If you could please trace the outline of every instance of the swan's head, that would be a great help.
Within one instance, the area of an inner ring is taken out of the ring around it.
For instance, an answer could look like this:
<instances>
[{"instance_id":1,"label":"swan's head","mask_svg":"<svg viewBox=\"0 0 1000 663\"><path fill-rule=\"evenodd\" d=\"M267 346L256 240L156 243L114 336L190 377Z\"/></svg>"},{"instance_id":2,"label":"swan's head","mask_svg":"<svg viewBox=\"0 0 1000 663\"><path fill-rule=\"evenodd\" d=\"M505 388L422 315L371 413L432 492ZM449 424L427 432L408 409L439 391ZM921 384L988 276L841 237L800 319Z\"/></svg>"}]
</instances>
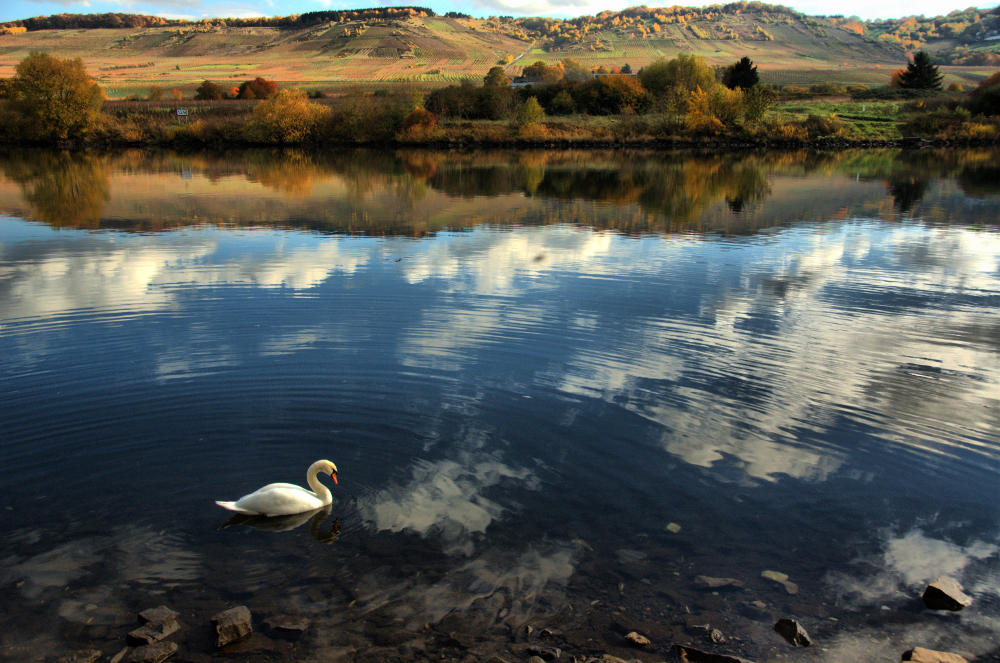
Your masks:
<instances>
[{"instance_id":1,"label":"swan's head","mask_svg":"<svg viewBox=\"0 0 1000 663\"><path fill-rule=\"evenodd\" d=\"M324 473L329 474L334 481L335 484L338 483L337 478L337 468L335 464L327 460L321 460L316 462L310 467L310 471L314 470L318 473Z\"/></svg>"}]
</instances>

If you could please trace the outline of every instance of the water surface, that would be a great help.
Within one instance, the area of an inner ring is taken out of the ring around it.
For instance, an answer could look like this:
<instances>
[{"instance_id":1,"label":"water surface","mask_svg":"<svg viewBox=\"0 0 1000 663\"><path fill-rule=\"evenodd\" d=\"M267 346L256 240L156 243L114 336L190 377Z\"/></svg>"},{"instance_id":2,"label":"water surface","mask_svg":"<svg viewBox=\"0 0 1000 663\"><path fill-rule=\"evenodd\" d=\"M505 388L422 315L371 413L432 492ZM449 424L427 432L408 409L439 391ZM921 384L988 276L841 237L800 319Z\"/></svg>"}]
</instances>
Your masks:
<instances>
[{"instance_id":1,"label":"water surface","mask_svg":"<svg viewBox=\"0 0 1000 663\"><path fill-rule=\"evenodd\" d=\"M809 152L725 154L614 152L67 153L19 150L0 153L0 510L0 654L24 662L85 647L116 654L138 611L164 603L183 613L177 660L203 663L214 653L206 622L219 610L244 603L254 613L256 634L239 652L257 660L419 660L431 656L520 659L545 625L567 656L605 653L652 662L667 659L673 642L764 660L897 660L901 651L918 645L996 657L1000 606L1000 170L997 150ZM306 466L327 457L341 468L331 512L275 532L231 524L213 500L235 498L273 480L303 483ZM975 603L957 615L924 611L918 598L925 584L943 574L960 579ZM770 629L783 616L800 620L819 646L793 650ZM275 633L263 620L288 613L310 618L304 634ZM654 640L650 651L631 650L621 637L635 629ZM739 584L708 588L700 576L735 579ZM723 643L708 641L705 623L724 632Z\"/></svg>"}]
</instances>

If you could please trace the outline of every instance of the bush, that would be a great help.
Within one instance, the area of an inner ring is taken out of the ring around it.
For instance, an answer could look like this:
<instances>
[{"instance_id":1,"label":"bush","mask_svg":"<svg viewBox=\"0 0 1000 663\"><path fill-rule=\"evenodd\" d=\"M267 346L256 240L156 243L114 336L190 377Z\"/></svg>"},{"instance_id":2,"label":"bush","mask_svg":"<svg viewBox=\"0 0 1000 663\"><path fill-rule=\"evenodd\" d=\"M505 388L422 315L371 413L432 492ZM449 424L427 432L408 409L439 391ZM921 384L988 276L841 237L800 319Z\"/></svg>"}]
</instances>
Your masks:
<instances>
[{"instance_id":1,"label":"bush","mask_svg":"<svg viewBox=\"0 0 1000 663\"><path fill-rule=\"evenodd\" d=\"M197 100L221 100L226 96L225 89L221 86L206 79L203 83L196 88L194 99Z\"/></svg>"},{"instance_id":2,"label":"bush","mask_svg":"<svg viewBox=\"0 0 1000 663\"><path fill-rule=\"evenodd\" d=\"M807 118L800 123L802 127L811 139L826 137L837 137L843 134L843 125L840 119L834 114L825 117L814 114L810 114Z\"/></svg>"},{"instance_id":3,"label":"bush","mask_svg":"<svg viewBox=\"0 0 1000 663\"><path fill-rule=\"evenodd\" d=\"M347 94L333 109L323 134L326 138L346 142L387 142L395 139L407 117L421 102L421 98L410 93L403 93L390 97L369 95L360 89Z\"/></svg>"},{"instance_id":4,"label":"bush","mask_svg":"<svg viewBox=\"0 0 1000 663\"><path fill-rule=\"evenodd\" d=\"M63 60L44 53L32 53L15 67L16 76L11 82L10 99L8 106L14 120L18 124L17 133L20 137L39 139L56 139L79 138L90 132L97 126L104 95L100 87L90 79L80 58L73 60Z\"/></svg>"},{"instance_id":5,"label":"bush","mask_svg":"<svg viewBox=\"0 0 1000 663\"><path fill-rule=\"evenodd\" d=\"M966 108L974 114L987 116L1000 115L1000 72L997 72L980 83L975 90L971 93L970 98L966 103Z\"/></svg>"},{"instance_id":6,"label":"bush","mask_svg":"<svg viewBox=\"0 0 1000 663\"><path fill-rule=\"evenodd\" d=\"M401 126L401 130L405 132L416 127L421 130L426 130L435 126L437 122L436 117L431 113L425 109L421 108L416 108L409 113L404 119Z\"/></svg>"},{"instance_id":7,"label":"bush","mask_svg":"<svg viewBox=\"0 0 1000 663\"><path fill-rule=\"evenodd\" d=\"M550 114L555 115L568 115L575 112L575 104L572 97L566 89L559 91L556 95L550 102L547 107Z\"/></svg>"},{"instance_id":8,"label":"bush","mask_svg":"<svg viewBox=\"0 0 1000 663\"><path fill-rule=\"evenodd\" d=\"M516 116L515 121L516 126L523 128L539 123L544 119L545 113L535 97L530 97L522 106L519 110Z\"/></svg>"},{"instance_id":9,"label":"bush","mask_svg":"<svg viewBox=\"0 0 1000 663\"><path fill-rule=\"evenodd\" d=\"M823 82L825 83L816 84L809 87L809 91L815 95L832 96L837 96L846 94L847 90L844 86L829 82Z\"/></svg>"},{"instance_id":10,"label":"bush","mask_svg":"<svg viewBox=\"0 0 1000 663\"><path fill-rule=\"evenodd\" d=\"M272 80L267 80L262 77L258 77L252 80L243 82L238 89L237 98L242 99L271 99L276 97L278 93L278 85Z\"/></svg>"},{"instance_id":11,"label":"bush","mask_svg":"<svg viewBox=\"0 0 1000 663\"><path fill-rule=\"evenodd\" d=\"M251 120L247 123L246 134L248 139L254 142L267 143L298 143L317 138L320 125L332 112L324 106L310 103L305 93L298 90L282 90L273 99L260 103L254 108Z\"/></svg>"}]
</instances>

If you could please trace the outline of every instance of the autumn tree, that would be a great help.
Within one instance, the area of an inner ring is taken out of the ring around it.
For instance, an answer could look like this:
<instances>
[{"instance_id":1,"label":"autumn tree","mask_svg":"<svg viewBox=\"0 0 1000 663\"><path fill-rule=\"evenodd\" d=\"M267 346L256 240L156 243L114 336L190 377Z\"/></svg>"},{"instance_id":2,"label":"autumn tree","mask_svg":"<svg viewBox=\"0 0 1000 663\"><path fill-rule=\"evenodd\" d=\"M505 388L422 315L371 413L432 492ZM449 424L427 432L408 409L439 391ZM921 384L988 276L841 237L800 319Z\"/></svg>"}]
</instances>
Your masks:
<instances>
[{"instance_id":1,"label":"autumn tree","mask_svg":"<svg viewBox=\"0 0 1000 663\"><path fill-rule=\"evenodd\" d=\"M519 127L523 128L541 122L545 116L545 112L535 97L530 97L521 107L518 112L515 119L515 124Z\"/></svg>"},{"instance_id":2,"label":"autumn tree","mask_svg":"<svg viewBox=\"0 0 1000 663\"><path fill-rule=\"evenodd\" d=\"M505 87L510 86L510 81L506 76L503 67L497 66L492 67L484 78L484 86Z\"/></svg>"},{"instance_id":3,"label":"autumn tree","mask_svg":"<svg viewBox=\"0 0 1000 663\"><path fill-rule=\"evenodd\" d=\"M300 143L316 137L322 122L331 114L330 109L324 106L310 103L305 93L299 90L281 90L274 98L259 104L253 110L252 117L246 128L247 136L252 142L269 143Z\"/></svg>"},{"instance_id":4,"label":"autumn tree","mask_svg":"<svg viewBox=\"0 0 1000 663\"><path fill-rule=\"evenodd\" d=\"M906 89L940 90L942 86L943 75L939 73L937 66L933 65L929 55L923 51L918 51L913 57L912 61L908 63L906 70L901 72L899 76L899 87Z\"/></svg>"},{"instance_id":5,"label":"autumn tree","mask_svg":"<svg viewBox=\"0 0 1000 663\"><path fill-rule=\"evenodd\" d=\"M714 73L702 57L680 53L677 57L669 61L661 58L644 68L639 75L639 79L645 89L660 100L667 109L675 113L684 113L687 109L691 93L698 89L706 92L716 85Z\"/></svg>"},{"instance_id":6,"label":"autumn tree","mask_svg":"<svg viewBox=\"0 0 1000 663\"><path fill-rule=\"evenodd\" d=\"M37 139L63 139L82 137L97 125L104 96L103 91L88 75L80 58L72 60L63 60L45 53L33 52L15 67L15 77L11 80L8 106L15 119L20 125L20 136Z\"/></svg>"},{"instance_id":7,"label":"autumn tree","mask_svg":"<svg viewBox=\"0 0 1000 663\"><path fill-rule=\"evenodd\" d=\"M278 85L272 80L268 80L262 77L257 77L255 79L243 82L238 89L237 98L242 99L271 99L277 96L278 92Z\"/></svg>"},{"instance_id":8,"label":"autumn tree","mask_svg":"<svg viewBox=\"0 0 1000 663\"><path fill-rule=\"evenodd\" d=\"M196 88L194 100L221 100L226 96L224 88L221 86L206 79L203 83Z\"/></svg>"}]
</instances>

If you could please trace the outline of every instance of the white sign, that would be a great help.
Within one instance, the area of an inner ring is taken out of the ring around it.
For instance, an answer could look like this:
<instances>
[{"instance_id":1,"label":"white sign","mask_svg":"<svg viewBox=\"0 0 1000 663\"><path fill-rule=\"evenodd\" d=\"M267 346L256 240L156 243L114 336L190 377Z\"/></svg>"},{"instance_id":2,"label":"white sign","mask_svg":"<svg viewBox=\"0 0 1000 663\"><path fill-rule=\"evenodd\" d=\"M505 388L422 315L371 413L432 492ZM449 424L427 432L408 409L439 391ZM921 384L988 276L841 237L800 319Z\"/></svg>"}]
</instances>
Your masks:
<instances>
[{"instance_id":1,"label":"white sign","mask_svg":"<svg viewBox=\"0 0 1000 663\"><path fill-rule=\"evenodd\" d=\"M188 109L182 108L178 108L177 111L177 116L187 116L188 114Z\"/></svg>"}]
</instances>

